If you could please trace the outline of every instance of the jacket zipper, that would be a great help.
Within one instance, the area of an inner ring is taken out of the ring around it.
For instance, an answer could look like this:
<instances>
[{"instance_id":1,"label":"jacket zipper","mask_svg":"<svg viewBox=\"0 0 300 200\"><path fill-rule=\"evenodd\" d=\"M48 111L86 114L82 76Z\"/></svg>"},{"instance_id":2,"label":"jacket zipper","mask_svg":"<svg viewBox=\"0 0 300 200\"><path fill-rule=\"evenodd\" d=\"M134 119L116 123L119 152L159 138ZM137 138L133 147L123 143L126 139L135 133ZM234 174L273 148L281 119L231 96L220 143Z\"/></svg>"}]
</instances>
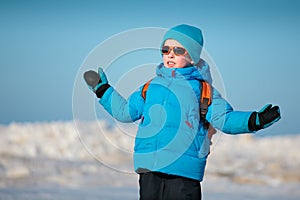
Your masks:
<instances>
[{"instance_id":1,"label":"jacket zipper","mask_svg":"<svg viewBox=\"0 0 300 200\"><path fill-rule=\"evenodd\" d=\"M158 167L157 166L157 152L159 145L159 138L157 138L156 145L155 157L154 164L154 168ZM167 96L165 98L163 102L163 108L165 108L167 101L168 98L169 100L170 93L170 91ZM172 84L173 83L173 79L171 79L169 83L167 85L169 89ZM175 78L176 74L175 72L177 71L173 70L172 71L172 78L174 78ZM162 117L162 112L161 115Z\"/></svg>"}]
</instances>

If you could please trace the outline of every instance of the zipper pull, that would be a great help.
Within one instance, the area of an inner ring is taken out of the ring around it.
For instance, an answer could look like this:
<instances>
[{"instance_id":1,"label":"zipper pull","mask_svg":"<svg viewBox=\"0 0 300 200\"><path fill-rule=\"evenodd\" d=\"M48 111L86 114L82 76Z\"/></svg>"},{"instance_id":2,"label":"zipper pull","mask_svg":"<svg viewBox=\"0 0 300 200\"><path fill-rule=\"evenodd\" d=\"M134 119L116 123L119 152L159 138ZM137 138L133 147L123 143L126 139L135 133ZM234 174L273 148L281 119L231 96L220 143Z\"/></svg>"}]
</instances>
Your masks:
<instances>
[{"instance_id":1,"label":"zipper pull","mask_svg":"<svg viewBox=\"0 0 300 200\"><path fill-rule=\"evenodd\" d=\"M176 73L175 75L175 70L172 70L172 77L175 77Z\"/></svg>"}]
</instances>

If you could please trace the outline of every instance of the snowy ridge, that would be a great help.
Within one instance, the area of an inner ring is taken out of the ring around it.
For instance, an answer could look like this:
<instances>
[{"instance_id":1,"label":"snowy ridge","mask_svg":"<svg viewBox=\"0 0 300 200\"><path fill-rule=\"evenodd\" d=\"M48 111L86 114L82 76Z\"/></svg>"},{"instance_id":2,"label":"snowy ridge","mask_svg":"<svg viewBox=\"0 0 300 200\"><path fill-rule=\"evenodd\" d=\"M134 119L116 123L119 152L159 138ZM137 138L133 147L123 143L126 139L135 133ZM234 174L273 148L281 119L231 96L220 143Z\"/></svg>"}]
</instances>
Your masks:
<instances>
[{"instance_id":1,"label":"snowy ridge","mask_svg":"<svg viewBox=\"0 0 300 200\"><path fill-rule=\"evenodd\" d=\"M41 157L59 160L91 160L93 159L92 155L88 152L83 144L85 144L92 153L98 155L103 155L107 156L117 154L119 150L115 146L121 145L122 150L132 152L133 143L128 145L128 137L121 131L109 129L105 128L109 126L103 121L95 123L80 123L80 125L76 127L74 122L62 122L40 123L13 123L7 126L0 126L0 133L1 138L0 143L0 155L4 155L20 157L33 158ZM133 138L131 137L131 142L133 142Z\"/></svg>"},{"instance_id":2,"label":"snowy ridge","mask_svg":"<svg viewBox=\"0 0 300 200\"><path fill-rule=\"evenodd\" d=\"M241 184L245 183L262 184L266 184L276 186L287 182L300 183L300 157L298 145L300 141L300 135L279 136L273 137L254 137L251 135L245 135L233 136L222 134L219 141L212 150L211 154L208 160L207 171L207 175L211 175L219 177L224 177Z\"/></svg>"},{"instance_id":3,"label":"snowy ridge","mask_svg":"<svg viewBox=\"0 0 300 200\"><path fill-rule=\"evenodd\" d=\"M74 122L29 123L15 123L5 126L0 126L0 171L1 177L6 177L0 180L3 187L12 179L43 174L43 167L31 164L32 162L43 161L46 163L51 161L50 165L55 165L57 170L52 171L48 168L48 174L67 171L70 164L65 163L80 163L78 169L74 170L74 174L103 173L108 173L112 169L121 172L132 173L132 156L134 141L135 128L129 127L123 128L117 127L111 128L103 121L96 122L78 123L76 127ZM225 179L239 183L264 184L276 186L285 183L300 183L300 157L298 144L300 143L300 135L268 137L253 137L249 135L231 136L219 133L214 138L211 153L209 156L205 178ZM51 177L61 184L61 179ZM61 168L58 166L63 163L65 167ZM60 178L64 176L64 174L60 174ZM81 163L90 163L84 165Z\"/></svg>"}]
</instances>

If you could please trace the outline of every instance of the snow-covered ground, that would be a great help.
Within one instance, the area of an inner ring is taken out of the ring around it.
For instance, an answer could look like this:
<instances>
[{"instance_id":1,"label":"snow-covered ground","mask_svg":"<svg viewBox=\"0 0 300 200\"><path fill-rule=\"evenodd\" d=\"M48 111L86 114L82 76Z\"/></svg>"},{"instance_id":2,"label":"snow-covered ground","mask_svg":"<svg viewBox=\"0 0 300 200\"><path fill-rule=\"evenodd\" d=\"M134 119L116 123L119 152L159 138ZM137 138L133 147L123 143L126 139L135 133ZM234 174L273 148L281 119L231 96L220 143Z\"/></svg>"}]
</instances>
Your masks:
<instances>
[{"instance_id":1,"label":"snow-covered ground","mask_svg":"<svg viewBox=\"0 0 300 200\"><path fill-rule=\"evenodd\" d=\"M0 199L105 199L138 199L138 176L132 172L132 153L135 127L117 126L112 128L102 121L96 123L77 123L77 127L73 122L27 123L15 123L0 126ZM300 153L299 149L300 135L294 135L270 137L253 137L249 135L231 136L219 133L213 137L213 143L207 165L205 178L202 184L203 199L233 199L237 200L246 199L271 200L288 199L293 200L300 199Z\"/></svg>"}]
</instances>

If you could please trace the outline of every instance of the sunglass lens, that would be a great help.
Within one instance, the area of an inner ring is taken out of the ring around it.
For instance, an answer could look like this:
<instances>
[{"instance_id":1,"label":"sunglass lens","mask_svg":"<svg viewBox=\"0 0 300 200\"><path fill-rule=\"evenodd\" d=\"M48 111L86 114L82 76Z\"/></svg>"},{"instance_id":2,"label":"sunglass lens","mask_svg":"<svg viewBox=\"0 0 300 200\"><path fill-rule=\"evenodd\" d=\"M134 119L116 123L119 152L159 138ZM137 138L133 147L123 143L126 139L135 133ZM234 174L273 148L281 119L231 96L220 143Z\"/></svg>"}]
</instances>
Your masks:
<instances>
[{"instance_id":1,"label":"sunglass lens","mask_svg":"<svg viewBox=\"0 0 300 200\"><path fill-rule=\"evenodd\" d=\"M168 46L162 46L161 50L162 54L168 54L170 50L170 47Z\"/></svg>"},{"instance_id":2,"label":"sunglass lens","mask_svg":"<svg viewBox=\"0 0 300 200\"><path fill-rule=\"evenodd\" d=\"M180 55L184 55L186 50L184 48L180 47L175 47L174 50L173 50L175 54Z\"/></svg>"}]
</instances>

